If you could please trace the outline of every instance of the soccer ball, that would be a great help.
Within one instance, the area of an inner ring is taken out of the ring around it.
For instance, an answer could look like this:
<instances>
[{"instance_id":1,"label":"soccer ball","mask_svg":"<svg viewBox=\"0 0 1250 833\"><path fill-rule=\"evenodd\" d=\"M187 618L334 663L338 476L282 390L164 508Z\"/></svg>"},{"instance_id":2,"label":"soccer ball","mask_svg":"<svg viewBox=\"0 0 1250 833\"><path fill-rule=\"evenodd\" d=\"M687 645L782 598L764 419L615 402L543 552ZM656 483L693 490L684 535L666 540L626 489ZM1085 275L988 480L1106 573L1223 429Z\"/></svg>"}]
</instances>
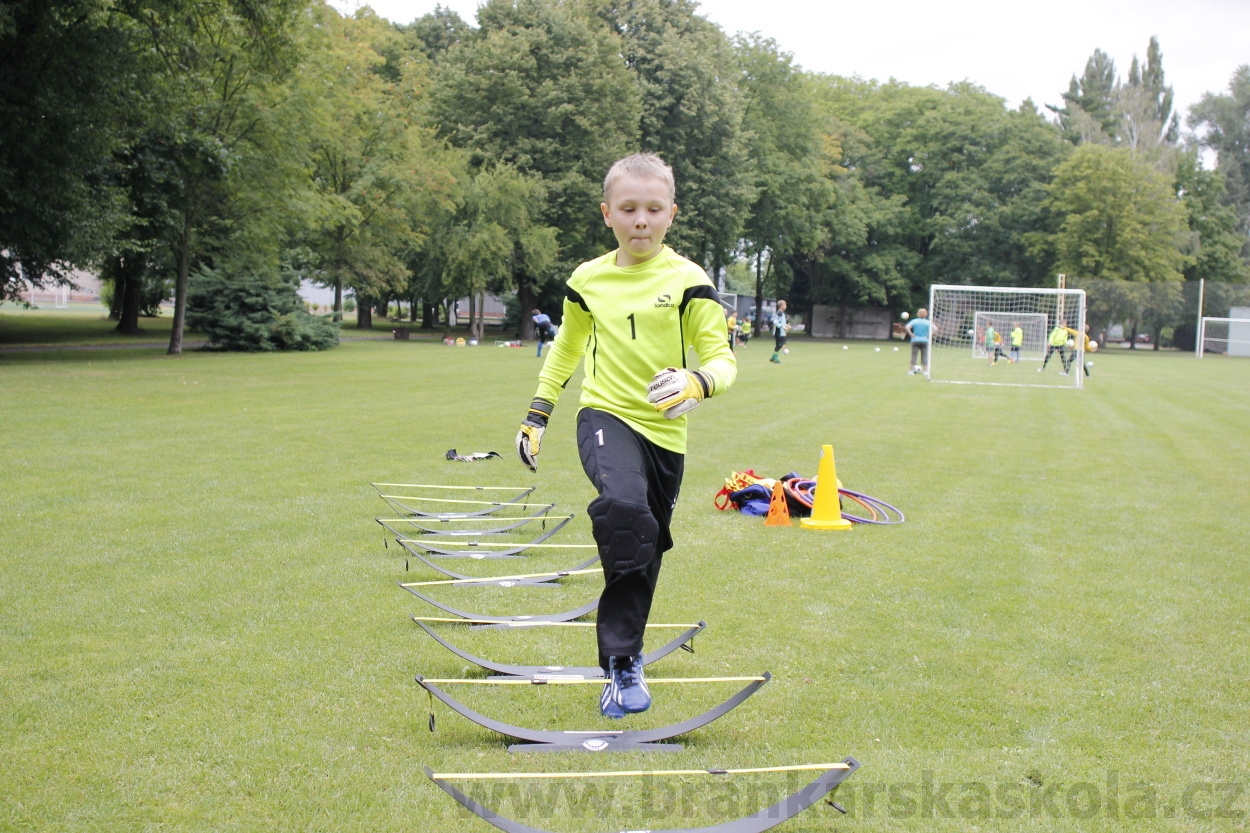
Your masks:
<instances>
[{"instance_id":1,"label":"soccer ball","mask_svg":"<svg viewBox=\"0 0 1250 833\"><path fill-rule=\"evenodd\" d=\"M906 310L901 313L901 319L904 320L908 320L909 318L909 314Z\"/></svg>"},{"instance_id":2,"label":"soccer ball","mask_svg":"<svg viewBox=\"0 0 1250 833\"><path fill-rule=\"evenodd\" d=\"M1075 346L1075 342L1074 339L1069 338L1067 342L1067 347L1071 348Z\"/></svg>"},{"instance_id":3,"label":"soccer ball","mask_svg":"<svg viewBox=\"0 0 1250 833\"><path fill-rule=\"evenodd\" d=\"M876 347L875 350L875 352L880 352L880 348L878 347Z\"/></svg>"},{"instance_id":4,"label":"soccer ball","mask_svg":"<svg viewBox=\"0 0 1250 833\"><path fill-rule=\"evenodd\" d=\"M1088 352L1096 352L1098 348L1098 342L1091 340L1087 348Z\"/></svg>"},{"instance_id":5,"label":"soccer ball","mask_svg":"<svg viewBox=\"0 0 1250 833\"><path fill-rule=\"evenodd\" d=\"M899 350L899 348L898 347L894 347L893 350L894 352L898 352Z\"/></svg>"},{"instance_id":6,"label":"soccer ball","mask_svg":"<svg viewBox=\"0 0 1250 833\"><path fill-rule=\"evenodd\" d=\"M783 348L782 351L783 354L787 354L788 355L790 351L789 350L788 348Z\"/></svg>"},{"instance_id":7,"label":"soccer ball","mask_svg":"<svg viewBox=\"0 0 1250 833\"><path fill-rule=\"evenodd\" d=\"M970 329L967 330L967 335L971 336L974 335L974 330L970 328Z\"/></svg>"},{"instance_id":8,"label":"soccer ball","mask_svg":"<svg viewBox=\"0 0 1250 833\"><path fill-rule=\"evenodd\" d=\"M842 348L843 350L847 350L850 348L846 345L843 345Z\"/></svg>"}]
</instances>

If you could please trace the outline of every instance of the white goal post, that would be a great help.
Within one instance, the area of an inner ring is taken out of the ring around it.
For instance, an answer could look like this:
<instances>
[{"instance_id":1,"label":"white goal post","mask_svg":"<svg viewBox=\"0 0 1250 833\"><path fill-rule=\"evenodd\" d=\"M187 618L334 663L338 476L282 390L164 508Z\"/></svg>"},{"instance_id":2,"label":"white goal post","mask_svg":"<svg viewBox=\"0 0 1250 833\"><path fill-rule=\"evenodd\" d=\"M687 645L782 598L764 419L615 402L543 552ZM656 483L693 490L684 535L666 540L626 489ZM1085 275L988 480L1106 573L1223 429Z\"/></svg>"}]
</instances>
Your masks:
<instances>
[{"instance_id":1,"label":"white goal post","mask_svg":"<svg viewBox=\"0 0 1250 833\"><path fill-rule=\"evenodd\" d=\"M1066 289L934 285L930 288L929 313L932 324L930 336L930 380L954 383L1045 387L1082 388L1086 369L1085 332L1085 291ZM987 325L1002 335L1002 353L1011 358L1010 332L1018 325L1024 333L1018 361L991 361L983 343ZM1072 330L1059 346L1050 346L1050 334L1057 326Z\"/></svg>"},{"instance_id":2,"label":"white goal post","mask_svg":"<svg viewBox=\"0 0 1250 833\"><path fill-rule=\"evenodd\" d=\"M1197 345L1197 354L1200 358L1209 353L1233 356L1250 356L1250 319L1234 318L1201 317Z\"/></svg>"}]
</instances>

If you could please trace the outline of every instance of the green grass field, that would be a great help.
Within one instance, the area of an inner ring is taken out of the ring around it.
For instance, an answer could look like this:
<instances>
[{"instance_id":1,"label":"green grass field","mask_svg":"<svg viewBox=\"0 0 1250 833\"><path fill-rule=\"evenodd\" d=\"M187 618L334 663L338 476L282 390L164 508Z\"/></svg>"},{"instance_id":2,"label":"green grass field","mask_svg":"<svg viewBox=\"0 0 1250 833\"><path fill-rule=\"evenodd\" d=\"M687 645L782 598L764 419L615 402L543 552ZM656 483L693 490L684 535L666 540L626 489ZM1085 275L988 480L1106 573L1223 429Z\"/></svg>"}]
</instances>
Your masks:
<instances>
[{"instance_id":1,"label":"green grass field","mask_svg":"<svg viewBox=\"0 0 1250 833\"><path fill-rule=\"evenodd\" d=\"M410 614L439 615L395 584L439 577L405 565L372 519L388 513L369 483L538 484L536 496L579 514L560 541L590 541L585 505L593 494L575 457L573 390L557 408L535 478L513 459L512 442L540 366L531 349L451 348L421 342L359 341L317 354L164 356L160 349L0 354L4 526L0 607L0 829L42 831L487 831L422 773L768 766L858 758L864 766L835 794L848 816L820 803L779 831L992 830L1244 830L1250 809L1250 361L1101 353L1085 391L941 385L905 375L906 353L795 340L785 364L773 366L761 341L741 349L738 385L693 414L685 486L652 620L710 623L692 655L681 651L649 669L649 677L773 673L776 679L725 719L684 737L685 751L669 755L508 755L503 740L437 705L437 732L427 731L427 698L412 677L481 676L416 629ZM751 813L811 779L803 775L461 786L519 821L559 832L692 827ZM843 483L901 507L906 524L837 534L778 528L712 508L712 497L733 469L814 474L821 443L833 443ZM479 711L516 724L554 728L599 728L596 686L455 691ZM464 648L502 661L594 664L593 632L442 630ZM599 578L569 577L564 589L436 590L448 603L500 613L570 609L594 596ZM737 687L655 685L656 707L626 727L660 726L706 710ZM467 464L443 460L448 449L502 452L506 459ZM576 558L544 555L525 567L568 566Z\"/></svg>"}]
</instances>

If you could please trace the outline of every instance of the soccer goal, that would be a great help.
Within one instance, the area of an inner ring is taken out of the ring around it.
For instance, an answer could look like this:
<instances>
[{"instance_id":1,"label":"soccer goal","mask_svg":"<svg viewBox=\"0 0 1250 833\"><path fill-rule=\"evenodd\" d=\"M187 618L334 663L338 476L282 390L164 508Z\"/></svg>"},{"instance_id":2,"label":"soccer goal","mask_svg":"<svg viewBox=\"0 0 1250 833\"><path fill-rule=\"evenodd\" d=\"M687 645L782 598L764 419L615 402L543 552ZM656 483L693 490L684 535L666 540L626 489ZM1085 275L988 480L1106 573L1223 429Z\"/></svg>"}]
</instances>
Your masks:
<instances>
[{"instance_id":1,"label":"soccer goal","mask_svg":"<svg viewBox=\"0 0 1250 833\"><path fill-rule=\"evenodd\" d=\"M1085 292L1078 289L1059 289L933 285L930 291L930 379L954 383L1075 388L1082 388L1086 358L1083 337L1085 322ZM1000 360L992 363L984 345L988 326L1002 336L1002 352L1010 356L1012 330L1019 327L1024 335L1018 362ZM1050 345L1050 334L1057 326L1072 330L1059 346Z\"/></svg>"},{"instance_id":2,"label":"soccer goal","mask_svg":"<svg viewBox=\"0 0 1250 833\"><path fill-rule=\"evenodd\" d=\"M1198 338L1197 353L1200 358L1208 353L1232 356L1250 356L1250 319L1206 317L1202 317Z\"/></svg>"},{"instance_id":3,"label":"soccer goal","mask_svg":"<svg viewBox=\"0 0 1250 833\"><path fill-rule=\"evenodd\" d=\"M1014 314L998 312L976 311L974 319L973 357L977 359L988 360L989 356L985 346L984 335L989 327L993 327L994 332L1002 336L1002 352L1010 354L1012 344L1011 335L1017 327L1021 329L1023 340L1019 349L1020 361L1044 361L1049 329L1047 315L1040 313L1020 313Z\"/></svg>"}]
</instances>

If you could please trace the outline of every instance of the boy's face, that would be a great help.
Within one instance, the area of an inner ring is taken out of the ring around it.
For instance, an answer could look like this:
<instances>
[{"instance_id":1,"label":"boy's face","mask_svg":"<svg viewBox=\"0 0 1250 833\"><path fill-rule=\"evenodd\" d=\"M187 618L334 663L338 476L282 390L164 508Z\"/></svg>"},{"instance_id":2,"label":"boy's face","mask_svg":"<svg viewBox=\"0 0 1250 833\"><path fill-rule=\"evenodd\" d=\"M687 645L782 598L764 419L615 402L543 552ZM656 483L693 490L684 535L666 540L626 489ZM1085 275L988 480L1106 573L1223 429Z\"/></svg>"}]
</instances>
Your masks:
<instances>
[{"instance_id":1,"label":"boy's face","mask_svg":"<svg viewBox=\"0 0 1250 833\"><path fill-rule=\"evenodd\" d=\"M616 259L617 266L626 267L643 263L659 253L666 233L676 215L677 207L669 196L667 184L661 180L649 177L623 176L612 183L605 202L600 205L606 225L612 229L619 246Z\"/></svg>"}]
</instances>

